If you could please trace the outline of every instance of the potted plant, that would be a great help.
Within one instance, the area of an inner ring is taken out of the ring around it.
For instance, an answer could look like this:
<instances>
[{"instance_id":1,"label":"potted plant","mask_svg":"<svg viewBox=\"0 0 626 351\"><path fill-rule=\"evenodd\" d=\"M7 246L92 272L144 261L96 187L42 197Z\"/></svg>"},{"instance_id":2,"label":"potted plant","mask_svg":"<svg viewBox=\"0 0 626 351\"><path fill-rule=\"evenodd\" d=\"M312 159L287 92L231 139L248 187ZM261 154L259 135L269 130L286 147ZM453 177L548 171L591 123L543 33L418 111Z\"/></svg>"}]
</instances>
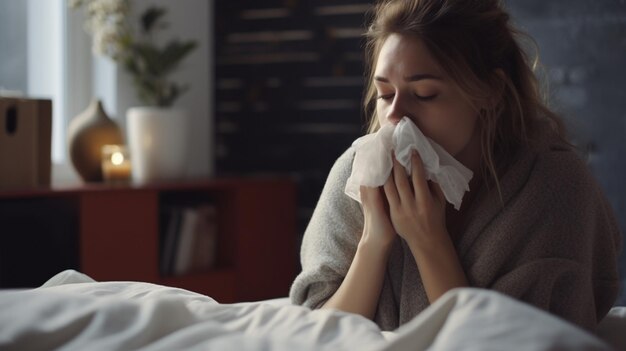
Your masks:
<instances>
[{"instance_id":1,"label":"potted plant","mask_svg":"<svg viewBox=\"0 0 626 351\"><path fill-rule=\"evenodd\" d=\"M139 16L136 24L129 21L131 10L129 0L70 0L70 6L74 8L85 7L87 15L86 30L93 36L93 53L110 57L131 76L138 98L146 105L130 108L127 112L127 136L131 156L133 180L137 182L180 178L185 176L187 155L187 143L189 131L189 120L187 112L183 109L173 107L174 102L190 87L173 81L168 77L178 68L180 64L198 45L195 41L172 40L162 46L156 45L155 38L158 31L168 26L164 19L168 9L156 6L149 7Z\"/></svg>"}]
</instances>

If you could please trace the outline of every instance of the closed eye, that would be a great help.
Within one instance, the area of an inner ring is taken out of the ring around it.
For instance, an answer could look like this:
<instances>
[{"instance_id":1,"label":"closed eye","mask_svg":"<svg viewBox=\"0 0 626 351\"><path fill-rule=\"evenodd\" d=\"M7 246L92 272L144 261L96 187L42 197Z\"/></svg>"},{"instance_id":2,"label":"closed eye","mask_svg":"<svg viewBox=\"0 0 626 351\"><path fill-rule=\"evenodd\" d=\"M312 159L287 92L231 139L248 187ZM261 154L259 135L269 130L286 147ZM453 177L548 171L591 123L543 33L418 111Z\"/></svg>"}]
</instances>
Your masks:
<instances>
[{"instance_id":1,"label":"closed eye","mask_svg":"<svg viewBox=\"0 0 626 351\"><path fill-rule=\"evenodd\" d=\"M423 96L416 94L415 93L416 98L417 98L422 101L430 101L435 99L438 95L439 94L435 94L427 96Z\"/></svg>"}]
</instances>

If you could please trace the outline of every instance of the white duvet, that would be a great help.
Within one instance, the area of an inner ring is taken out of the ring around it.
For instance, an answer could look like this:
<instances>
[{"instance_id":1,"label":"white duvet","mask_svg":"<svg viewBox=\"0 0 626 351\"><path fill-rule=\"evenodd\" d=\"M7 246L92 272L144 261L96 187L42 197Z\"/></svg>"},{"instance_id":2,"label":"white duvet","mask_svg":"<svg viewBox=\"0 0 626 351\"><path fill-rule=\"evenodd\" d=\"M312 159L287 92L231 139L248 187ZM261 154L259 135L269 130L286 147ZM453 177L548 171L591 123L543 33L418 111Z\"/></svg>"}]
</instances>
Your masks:
<instances>
[{"instance_id":1,"label":"white duvet","mask_svg":"<svg viewBox=\"0 0 626 351\"><path fill-rule=\"evenodd\" d=\"M304 307L290 305L284 300L230 304L220 304L209 297L180 289L139 282L95 282L86 276L73 271L66 271L54 277L41 288L29 290L0 290L0 350L183 350L286 350L290 351L325 350L611 350L610 346L595 336L541 311L494 292L476 289L457 289L449 292L413 320L392 333L383 333L372 321L356 315L329 310L310 310Z\"/></svg>"}]
</instances>

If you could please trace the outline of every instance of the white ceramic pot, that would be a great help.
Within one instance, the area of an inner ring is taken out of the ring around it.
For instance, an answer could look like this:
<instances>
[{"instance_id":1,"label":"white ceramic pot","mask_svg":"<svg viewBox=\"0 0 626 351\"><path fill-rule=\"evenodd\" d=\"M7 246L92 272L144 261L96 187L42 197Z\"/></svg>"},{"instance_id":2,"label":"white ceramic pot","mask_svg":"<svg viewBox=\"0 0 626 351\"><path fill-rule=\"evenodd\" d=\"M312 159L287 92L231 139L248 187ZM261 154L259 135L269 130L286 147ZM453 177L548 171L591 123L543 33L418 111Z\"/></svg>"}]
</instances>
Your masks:
<instances>
[{"instance_id":1,"label":"white ceramic pot","mask_svg":"<svg viewBox=\"0 0 626 351\"><path fill-rule=\"evenodd\" d=\"M156 181L175 180L184 178L187 174L187 169L189 130L189 118L186 111L180 109L149 107L132 107L127 112L127 139L129 147L132 169L132 178L134 183L144 183Z\"/></svg>"}]
</instances>

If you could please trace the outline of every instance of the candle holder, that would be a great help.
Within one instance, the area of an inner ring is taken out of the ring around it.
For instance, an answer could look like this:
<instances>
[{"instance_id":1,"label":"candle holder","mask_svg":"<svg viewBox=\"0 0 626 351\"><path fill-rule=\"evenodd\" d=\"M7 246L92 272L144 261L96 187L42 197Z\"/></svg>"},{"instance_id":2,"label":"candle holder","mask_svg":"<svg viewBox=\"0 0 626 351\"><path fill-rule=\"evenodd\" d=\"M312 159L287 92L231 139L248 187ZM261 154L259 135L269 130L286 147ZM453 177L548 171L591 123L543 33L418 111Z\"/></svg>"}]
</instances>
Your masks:
<instances>
[{"instance_id":1,"label":"candle holder","mask_svg":"<svg viewBox=\"0 0 626 351\"><path fill-rule=\"evenodd\" d=\"M102 148L102 171L105 182L114 183L124 183L129 181L131 176L131 165L129 155L126 147L122 145L104 145Z\"/></svg>"}]
</instances>

